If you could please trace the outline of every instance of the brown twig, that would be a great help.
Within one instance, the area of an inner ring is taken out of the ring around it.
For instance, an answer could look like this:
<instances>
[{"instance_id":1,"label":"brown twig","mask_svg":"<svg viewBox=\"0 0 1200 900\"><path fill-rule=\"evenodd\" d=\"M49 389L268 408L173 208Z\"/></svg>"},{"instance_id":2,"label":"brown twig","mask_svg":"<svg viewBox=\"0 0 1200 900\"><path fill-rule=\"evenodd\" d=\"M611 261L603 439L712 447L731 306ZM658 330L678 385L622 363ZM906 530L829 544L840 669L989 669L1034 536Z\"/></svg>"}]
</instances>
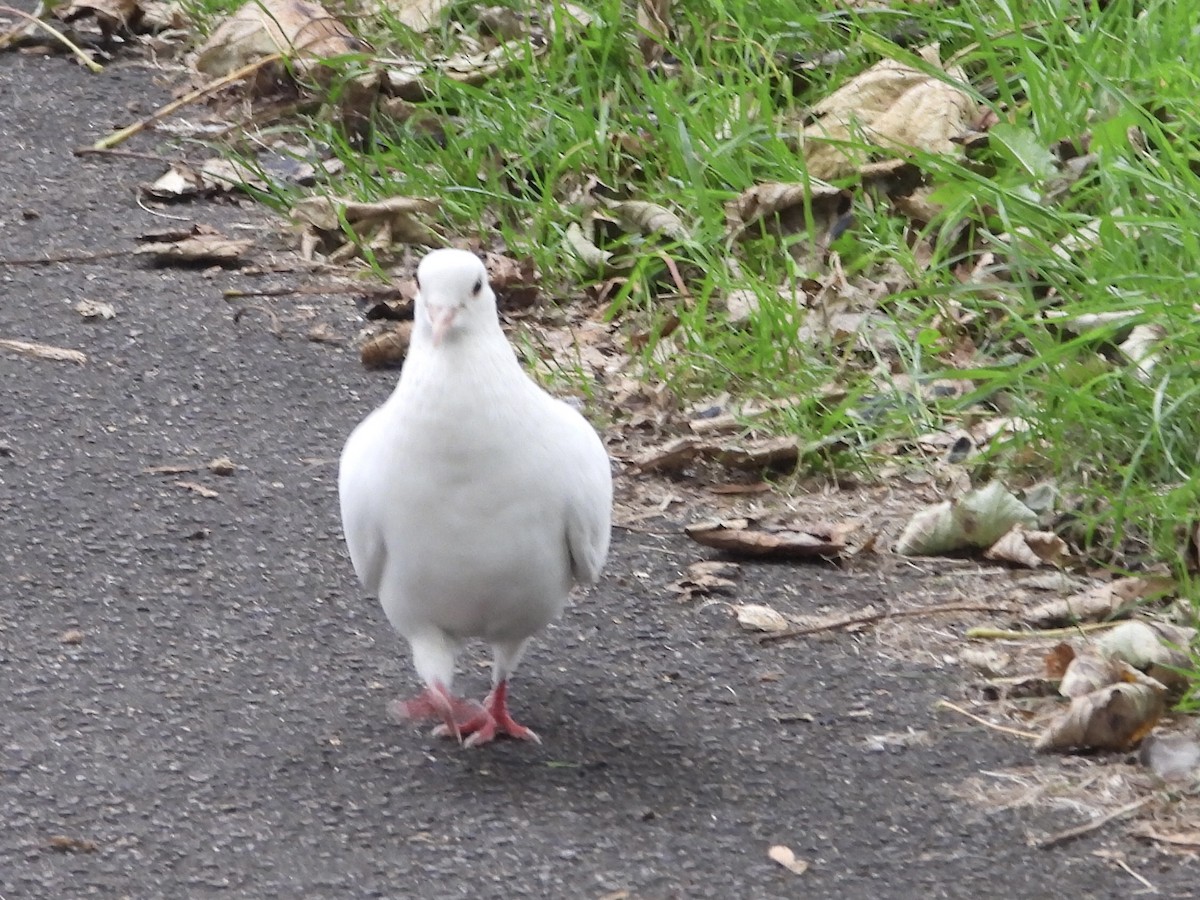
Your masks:
<instances>
[{"instance_id":1,"label":"brown twig","mask_svg":"<svg viewBox=\"0 0 1200 900\"><path fill-rule=\"evenodd\" d=\"M1023 631L980 627L971 628L965 634L965 638L977 640L996 639L1000 640L1007 639L1022 640L1032 638L1059 638L1076 636L1090 632L1112 628L1121 623L1115 622L1083 623L1073 626L1062 628Z\"/></svg>"},{"instance_id":2,"label":"brown twig","mask_svg":"<svg viewBox=\"0 0 1200 900\"><path fill-rule=\"evenodd\" d=\"M161 155L142 152L104 148L90 147L83 147L74 149L73 154L77 156L98 155L124 159L132 159L156 162L169 165L173 165L178 161Z\"/></svg>"},{"instance_id":3,"label":"brown twig","mask_svg":"<svg viewBox=\"0 0 1200 900\"><path fill-rule=\"evenodd\" d=\"M144 118L101 139L92 145L91 149L95 151L107 150L148 128L159 120L194 102L235 82L282 58L282 54L276 53L257 60L190 92L184 96L166 104Z\"/></svg>"},{"instance_id":4,"label":"brown twig","mask_svg":"<svg viewBox=\"0 0 1200 900\"><path fill-rule=\"evenodd\" d=\"M1088 834L1101 828L1115 820L1135 811L1149 803L1155 797L1151 795L1125 805L1081 825L1048 835L1030 841L1031 845L1039 849L1047 849Z\"/></svg>"},{"instance_id":5,"label":"brown twig","mask_svg":"<svg viewBox=\"0 0 1200 900\"><path fill-rule=\"evenodd\" d=\"M984 726L996 731L1029 740L1035 740L1040 736L1034 733L999 725L945 700L940 700L936 706L948 709L966 717Z\"/></svg>"},{"instance_id":6,"label":"brown twig","mask_svg":"<svg viewBox=\"0 0 1200 900\"><path fill-rule=\"evenodd\" d=\"M102 72L103 68L86 54L83 50L70 40L62 33L38 17L6 5L0 5L0 10L10 13L27 20L28 24L0 36L0 48L5 47L21 33L29 25L34 25L44 30L65 46L82 64L94 73Z\"/></svg>"},{"instance_id":7,"label":"brown twig","mask_svg":"<svg viewBox=\"0 0 1200 900\"><path fill-rule=\"evenodd\" d=\"M260 289L255 290L227 289L223 291L223 296L227 299L236 299L252 297L271 297L295 295L350 294L385 295L393 295L397 292L391 288L375 288L369 285L331 285L329 286L300 286Z\"/></svg>"},{"instance_id":8,"label":"brown twig","mask_svg":"<svg viewBox=\"0 0 1200 900\"><path fill-rule=\"evenodd\" d=\"M828 622L795 628L763 635L758 638L760 643L767 643L860 625L875 624L892 618L919 617L954 612L1013 612L1012 608L970 603L948 603L916 609L887 611L868 613L861 613Z\"/></svg>"}]
</instances>

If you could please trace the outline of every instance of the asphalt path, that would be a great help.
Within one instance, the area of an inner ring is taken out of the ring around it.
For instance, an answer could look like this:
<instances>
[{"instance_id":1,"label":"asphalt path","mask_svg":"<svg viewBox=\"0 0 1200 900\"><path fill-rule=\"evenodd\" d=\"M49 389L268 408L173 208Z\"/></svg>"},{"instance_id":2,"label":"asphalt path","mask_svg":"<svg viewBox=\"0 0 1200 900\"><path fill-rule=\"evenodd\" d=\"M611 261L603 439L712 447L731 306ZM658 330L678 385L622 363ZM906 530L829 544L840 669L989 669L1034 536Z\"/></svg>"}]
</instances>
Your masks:
<instances>
[{"instance_id":1,"label":"asphalt path","mask_svg":"<svg viewBox=\"0 0 1200 900\"><path fill-rule=\"evenodd\" d=\"M418 687L402 647L356 582L338 530L335 460L351 427L389 392L394 375L363 371L351 340L362 323L350 297L303 295L230 303L221 289L293 283L303 277L154 267L127 253L140 233L182 225L138 207L135 187L162 172L150 159L76 157L70 152L164 101L169 77L127 62L92 76L62 57L0 54L0 258L118 252L108 258L43 265L0 265L0 336L82 350L87 363L45 361L0 349L0 899L85 897L424 898L1131 897L1141 885L1094 851L1117 841L1129 864L1168 897L1192 897L1198 866L1120 837L1119 825L1053 849L1032 849L1027 838L1080 822L1070 810L981 808L960 787L967 776L1033 762L1029 747L933 708L938 698L962 693L956 669L881 659L869 636L848 635L763 647L738 630L721 604L680 605L664 587L705 553L679 537L617 530L607 575L531 651L513 683L513 713L544 737L542 747L506 740L472 752L387 719L385 703ZM861 605L902 587L867 568L749 565L738 598L742 602ZM166 209L272 245L277 226L255 208L224 203ZM461 685L482 698L488 679L481 650L466 658ZM786 845L810 868L796 875L767 858L771 845ZM82 299L111 303L115 319L87 321L73 307ZM341 344L311 342L305 335L315 322L346 338ZM882 746L871 737L921 731L926 740ZM204 465L225 456L238 468L222 477ZM170 475L145 471L166 464L198 468ZM154 137L132 147L155 153Z\"/></svg>"}]
</instances>

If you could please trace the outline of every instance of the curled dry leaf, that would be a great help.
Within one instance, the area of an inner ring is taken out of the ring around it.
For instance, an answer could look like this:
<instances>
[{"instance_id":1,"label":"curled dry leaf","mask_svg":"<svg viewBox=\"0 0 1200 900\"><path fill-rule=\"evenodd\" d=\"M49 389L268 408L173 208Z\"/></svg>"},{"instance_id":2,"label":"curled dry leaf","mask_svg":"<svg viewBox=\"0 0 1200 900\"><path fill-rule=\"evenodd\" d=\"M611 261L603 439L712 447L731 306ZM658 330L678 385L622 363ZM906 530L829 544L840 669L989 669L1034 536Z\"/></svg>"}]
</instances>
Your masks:
<instances>
[{"instance_id":1,"label":"curled dry leaf","mask_svg":"<svg viewBox=\"0 0 1200 900\"><path fill-rule=\"evenodd\" d=\"M56 361L73 362L81 365L87 363L87 355L77 350L63 348L36 342L30 342L13 339L0 338L0 347L25 355L48 360Z\"/></svg>"},{"instance_id":2,"label":"curled dry leaf","mask_svg":"<svg viewBox=\"0 0 1200 900\"><path fill-rule=\"evenodd\" d=\"M1062 676L1058 692L1063 696L1072 698L1084 696L1113 684L1135 680L1130 667L1121 661L1105 656L1093 651L1085 651L1077 654L1072 658Z\"/></svg>"},{"instance_id":3,"label":"curled dry leaf","mask_svg":"<svg viewBox=\"0 0 1200 900\"><path fill-rule=\"evenodd\" d=\"M798 859L790 848L783 845L773 845L767 853L770 859L794 874L801 875L807 871L809 864L805 861Z\"/></svg>"},{"instance_id":4,"label":"curled dry leaf","mask_svg":"<svg viewBox=\"0 0 1200 900\"><path fill-rule=\"evenodd\" d=\"M946 501L916 513L909 521L897 541L895 551L903 555L933 555L961 549L989 547L1017 524L1031 526L1036 523L1036 515L996 480L981 488L970 491L955 501Z\"/></svg>"},{"instance_id":5,"label":"curled dry leaf","mask_svg":"<svg viewBox=\"0 0 1200 900\"><path fill-rule=\"evenodd\" d=\"M1057 566L1068 553L1066 542L1052 532L1026 530L1024 526L1017 525L1003 536L985 552L984 556L988 559L1013 563L1034 569L1045 563Z\"/></svg>"},{"instance_id":6,"label":"curled dry leaf","mask_svg":"<svg viewBox=\"0 0 1200 900\"><path fill-rule=\"evenodd\" d=\"M497 297L498 305L503 309L509 310L522 309L532 306L537 301L540 290L540 276L534 260L530 257L525 257L519 261L499 253L488 252L483 255L490 283Z\"/></svg>"},{"instance_id":7,"label":"curled dry leaf","mask_svg":"<svg viewBox=\"0 0 1200 900\"><path fill-rule=\"evenodd\" d=\"M1035 747L1039 752L1093 749L1125 751L1134 746L1153 729L1165 709L1163 691L1148 684L1121 682L1072 699L1069 708L1050 723L1036 741Z\"/></svg>"},{"instance_id":8,"label":"curled dry leaf","mask_svg":"<svg viewBox=\"0 0 1200 900\"><path fill-rule=\"evenodd\" d=\"M759 604L741 604L733 607L738 623L744 630L771 633L781 632L787 630L790 624L788 619L782 614L768 606Z\"/></svg>"},{"instance_id":9,"label":"curled dry leaf","mask_svg":"<svg viewBox=\"0 0 1200 900\"><path fill-rule=\"evenodd\" d=\"M315 196L302 199L292 208L291 217L308 239L302 242L304 247L322 248L328 251L329 258L336 261L348 259L358 252L356 245L343 240L343 220L361 241L375 250L385 250L397 243L412 243L439 247L443 241L418 217L436 211L440 204L436 199L392 196L379 201L368 202L325 196Z\"/></svg>"},{"instance_id":10,"label":"curled dry leaf","mask_svg":"<svg viewBox=\"0 0 1200 900\"><path fill-rule=\"evenodd\" d=\"M668 590L678 594L680 602L689 602L705 596L732 593L736 586L734 579L740 576L741 568L737 563L725 561L702 561L689 565L685 575L667 587Z\"/></svg>"},{"instance_id":11,"label":"curled dry leaf","mask_svg":"<svg viewBox=\"0 0 1200 900\"><path fill-rule=\"evenodd\" d=\"M309 69L314 61L360 52L366 48L342 23L315 0L250 0L218 25L198 51L194 63L196 70L214 78L224 76L263 57L278 53L299 63L302 70Z\"/></svg>"},{"instance_id":12,"label":"curled dry leaf","mask_svg":"<svg viewBox=\"0 0 1200 900\"><path fill-rule=\"evenodd\" d=\"M705 546L743 556L754 558L798 559L838 557L847 549L845 538L853 526L810 526L806 528L785 528L769 529L752 527L747 520L740 519L695 524L686 527L685 532L693 540Z\"/></svg>"},{"instance_id":13,"label":"curled dry leaf","mask_svg":"<svg viewBox=\"0 0 1200 900\"><path fill-rule=\"evenodd\" d=\"M1024 616L1025 621L1037 627L1056 627L1089 621L1100 621L1125 615L1141 602L1162 598L1175 591L1175 580L1165 576L1124 577L1099 585L1069 597L1055 599L1029 610Z\"/></svg>"},{"instance_id":14,"label":"curled dry leaf","mask_svg":"<svg viewBox=\"0 0 1200 900\"><path fill-rule=\"evenodd\" d=\"M169 236L164 240L158 240L159 235L148 235L137 238L145 242L134 251L139 255L150 255L156 265L196 264L230 266L240 263L243 255L253 247L254 242L249 239L231 239L208 229L195 228L192 232Z\"/></svg>"},{"instance_id":15,"label":"curled dry leaf","mask_svg":"<svg viewBox=\"0 0 1200 900\"><path fill-rule=\"evenodd\" d=\"M1043 657L1045 671L1048 678L1060 681L1064 676L1070 664L1076 656L1075 651L1071 644L1064 642L1060 642L1050 649Z\"/></svg>"},{"instance_id":16,"label":"curled dry leaf","mask_svg":"<svg viewBox=\"0 0 1200 900\"><path fill-rule=\"evenodd\" d=\"M899 153L914 149L947 154L957 151L952 139L965 131L978 112L974 99L952 82L966 83L965 73L957 66L946 71L944 80L892 59L884 59L857 76L810 109L811 123L802 129L801 144L811 176L828 180L848 175L867 162L872 150ZM931 66L940 67L937 45L922 48L919 55Z\"/></svg>"},{"instance_id":17,"label":"curled dry leaf","mask_svg":"<svg viewBox=\"0 0 1200 900\"><path fill-rule=\"evenodd\" d=\"M409 321L399 323L391 329L366 340L360 348L360 360L363 366L368 369L394 368L402 366L412 335L413 323Z\"/></svg>"},{"instance_id":18,"label":"curled dry leaf","mask_svg":"<svg viewBox=\"0 0 1200 900\"><path fill-rule=\"evenodd\" d=\"M607 208L614 214L625 229L647 235L662 234L682 242L691 241L691 236L689 230L680 218L672 211L658 204L643 201L627 200L607 203Z\"/></svg>"},{"instance_id":19,"label":"curled dry leaf","mask_svg":"<svg viewBox=\"0 0 1200 900\"><path fill-rule=\"evenodd\" d=\"M707 441L697 437L676 438L662 447L651 449L634 461L633 466L639 472L679 472L697 459L716 462L731 468L750 470L794 465L799 457L799 446L794 437L782 437L736 443Z\"/></svg>"},{"instance_id":20,"label":"curled dry leaf","mask_svg":"<svg viewBox=\"0 0 1200 900\"><path fill-rule=\"evenodd\" d=\"M193 492L204 498L214 499L220 496L218 492L196 482L184 481L176 481L175 486L180 487Z\"/></svg>"},{"instance_id":21,"label":"curled dry leaf","mask_svg":"<svg viewBox=\"0 0 1200 900\"><path fill-rule=\"evenodd\" d=\"M1190 680L1185 671L1193 668L1189 648L1196 634L1196 629L1163 622L1134 620L1122 623L1105 633L1096 640L1096 647L1098 651L1144 672L1174 692L1180 692L1188 687Z\"/></svg>"},{"instance_id":22,"label":"curled dry leaf","mask_svg":"<svg viewBox=\"0 0 1200 900\"><path fill-rule=\"evenodd\" d=\"M568 246L576 257L591 269L602 270L608 265L612 258L612 254L599 248L584 232L582 228L576 223L570 223L567 228L564 237Z\"/></svg>"},{"instance_id":23,"label":"curled dry leaf","mask_svg":"<svg viewBox=\"0 0 1200 900\"><path fill-rule=\"evenodd\" d=\"M1120 351L1135 365L1138 378L1145 383L1150 381L1155 366L1160 356L1159 349L1167 334L1166 328L1158 324L1139 324L1132 329L1128 337L1119 346Z\"/></svg>"},{"instance_id":24,"label":"curled dry leaf","mask_svg":"<svg viewBox=\"0 0 1200 900\"><path fill-rule=\"evenodd\" d=\"M83 299L75 304L74 308L84 319L98 319L111 320L117 315L113 306L107 302Z\"/></svg>"},{"instance_id":25,"label":"curled dry leaf","mask_svg":"<svg viewBox=\"0 0 1200 900\"><path fill-rule=\"evenodd\" d=\"M454 0L380 0L373 4L377 11L386 11L388 16L416 33L425 33L438 23L441 14Z\"/></svg>"},{"instance_id":26,"label":"curled dry leaf","mask_svg":"<svg viewBox=\"0 0 1200 900\"><path fill-rule=\"evenodd\" d=\"M731 234L738 235L749 225L760 219L795 210L802 218L806 201L810 204L820 232L820 221L830 218L837 211L846 196L843 190L834 186L815 181L811 182L790 183L768 182L754 185L726 204L725 211L727 227Z\"/></svg>"}]
</instances>

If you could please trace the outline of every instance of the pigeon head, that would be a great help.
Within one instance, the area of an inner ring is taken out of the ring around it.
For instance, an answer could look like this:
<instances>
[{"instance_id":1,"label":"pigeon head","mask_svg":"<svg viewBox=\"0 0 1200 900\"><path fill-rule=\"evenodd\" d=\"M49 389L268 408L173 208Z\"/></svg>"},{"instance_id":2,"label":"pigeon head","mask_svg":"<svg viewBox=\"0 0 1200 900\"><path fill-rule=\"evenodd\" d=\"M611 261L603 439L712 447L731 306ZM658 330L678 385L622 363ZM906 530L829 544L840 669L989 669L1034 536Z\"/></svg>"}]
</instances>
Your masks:
<instances>
[{"instance_id":1,"label":"pigeon head","mask_svg":"<svg viewBox=\"0 0 1200 900\"><path fill-rule=\"evenodd\" d=\"M478 257L467 251L455 249L438 249L425 256L417 270L418 296L416 306L417 328L428 331L435 346L454 340L461 334L480 330L497 321L495 297L489 284L486 269Z\"/></svg>"}]
</instances>

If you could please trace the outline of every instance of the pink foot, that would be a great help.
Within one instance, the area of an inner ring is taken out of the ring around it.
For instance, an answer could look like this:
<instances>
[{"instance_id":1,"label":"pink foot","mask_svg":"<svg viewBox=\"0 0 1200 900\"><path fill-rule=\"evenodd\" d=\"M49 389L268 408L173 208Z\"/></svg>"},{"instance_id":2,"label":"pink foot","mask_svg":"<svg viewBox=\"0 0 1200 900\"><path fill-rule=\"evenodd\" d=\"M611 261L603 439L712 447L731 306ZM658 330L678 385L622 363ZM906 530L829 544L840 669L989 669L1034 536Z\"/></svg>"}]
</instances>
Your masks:
<instances>
[{"instance_id":1,"label":"pink foot","mask_svg":"<svg viewBox=\"0 0 1200 900\"><path fill-rule=\"evenodd\" d=\"M418 696L410 700L396 700L388 705L389 714L398 722L441 719L443 723L436 728L434 733L443 736L452 736L461 743L464 735L472 734L491 718L489 713L476 702L456 697L440 683L435 683Z\"/></svg>"},{"instance_id":2,"label":"pink foot","mask_svg":"<svg viewBox=\"0 0 1200 900\"><path fill-rule=\"evenodd\" d=\"M507 681L500 681L483 702L484 717L460 725L461 731L466 736L465 745L471 747L479 746L493 740L500 735L507 735L516 739L532 741L540 744L541 740L535 732L513 720L507 708Z\"/></svg>"}]
</instances>

